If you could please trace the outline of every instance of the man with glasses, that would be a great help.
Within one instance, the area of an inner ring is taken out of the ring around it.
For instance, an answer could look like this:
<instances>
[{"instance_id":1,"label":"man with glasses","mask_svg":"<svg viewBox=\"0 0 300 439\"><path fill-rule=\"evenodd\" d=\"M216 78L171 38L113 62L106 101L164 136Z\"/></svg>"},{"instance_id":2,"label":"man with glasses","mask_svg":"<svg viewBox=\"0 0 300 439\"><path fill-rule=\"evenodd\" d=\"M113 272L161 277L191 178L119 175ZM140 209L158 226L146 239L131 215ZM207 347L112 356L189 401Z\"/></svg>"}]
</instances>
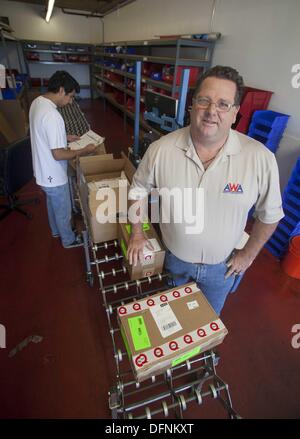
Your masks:
<instances>
[{"instance_id":1,"label":"man with glasses","mask_svg":"<svg viewBox=\"0 0 300 439\"><path fill-rule=\"evenodd\" d=\"M201 233L187 234L187 224L174 222L174 206L171 206L171 220L169 224L160 222L162 237L167 248L165 266L173 275L177 286L191 281L195 281L217 313L220 314L228 294L236 289L240 279L274 231L279 221L283 216L277 163L274 154L259 142L231 129L236 119L243 90L243 79L236 70L230 67L217 66L204 73L199 80L195 90L191 112L191 125L175 131L154 142L148 149L134 177L129 196L131 200L138 200L143 192L148 194L152 188L181 188L202 188L204 196L203 211L196 213L204 216L204 227ZM140 223L133 224L133 231L128 251L129 261L135 265L147 242L144 237ZM255 220L250 238L243 248L237 249L242 239L249 211L255 205Z\"/></svg>"},{"instance_id":2,"label":"man with glasses","mask_svg":"<svg viewBox=\"0 0 300 439\"><path fill-rule=\"evenodd\" d=\"M56 107L62 107L72 102L74 95L80 91L80 87L76 80L66 71L58 71L49 79L48 90L44 95L38 97L32 102L29 115L30 125L30 132L34 173L37 183L46 194L49 225L53 237L60 237L63 247L68 248L76 247L82 244L81 236L73 232L71 225L71 204L67 173L67 164L70 159L91 153L96 149L96 145L90 144L80 150L75 151L67 149L67 143L79 139L73 135L67 136L64 121Z\"/></svg>"}]
</instances>

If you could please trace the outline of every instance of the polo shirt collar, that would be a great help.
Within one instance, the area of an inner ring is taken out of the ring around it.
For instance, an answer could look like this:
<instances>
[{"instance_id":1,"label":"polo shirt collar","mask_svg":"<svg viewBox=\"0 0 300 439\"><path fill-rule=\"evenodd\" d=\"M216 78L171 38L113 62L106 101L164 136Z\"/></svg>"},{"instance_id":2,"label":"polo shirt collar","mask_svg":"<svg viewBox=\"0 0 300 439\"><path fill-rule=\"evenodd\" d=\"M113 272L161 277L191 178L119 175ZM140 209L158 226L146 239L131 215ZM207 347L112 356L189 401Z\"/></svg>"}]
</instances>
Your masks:
<instances>
[{"instance_id":1,"label":"polo shirt collar","mask_svg":"<svg viewBox=\"0 0 300 439\"><path fill-rule=\"evenodd\" d=\"M190 131L190 126L187 126L182 132L180 136L176 140L175 145L179 148L185 151L187 156L194 159L197 155L191 136ZM226 157L231 155L235 155L241 152L242 148L237 134L234 130L230 129L228 137L223 147L222 154L221 152L222 157L226 159Z\"/></svg>"}]
</instances>

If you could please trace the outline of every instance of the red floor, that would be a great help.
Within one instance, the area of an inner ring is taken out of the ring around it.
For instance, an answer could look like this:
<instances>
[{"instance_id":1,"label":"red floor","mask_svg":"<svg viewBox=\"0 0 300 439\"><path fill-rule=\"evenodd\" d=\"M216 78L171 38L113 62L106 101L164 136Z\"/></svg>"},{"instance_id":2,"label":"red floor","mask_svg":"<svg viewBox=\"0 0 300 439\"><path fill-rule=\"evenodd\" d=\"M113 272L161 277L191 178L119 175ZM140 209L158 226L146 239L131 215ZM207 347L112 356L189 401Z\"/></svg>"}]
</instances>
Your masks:
<instances>
[{"instance_id":1,"label":"red floor","mask_svg":"<svg viewBox=\"0 0 300 439\"><path fill-rule=\"evenodd\" d=\"M44 196L34 183L29 183L21 193L25 196L38 195L42 202L39 206L29 206L28 210L35 215L31 221L15 212L0 222L0 268L1 274L0 323L6 327L6 349L0 349L0 418L110 418L107 394L109 389L115 382L111 343L106 319L97 283L91 288L86 284L83 249L63 250L58 240L51 238L48 227ZM291 344L293 324L300 324L300 281L289 278L282 272L278 263L267 250L263 250L246 275L238 291L230 296L221 316L230 333L220 347L221 360L216 372L229 384L234 407L243 418L300 418L300 349L293 349ZM105 113L101 103L88 101L81 104L93 128L105 137L108 152L119 152L132 144L132 128L124 132L122 118L109 107ZM224 417L224 412L213 399L200 407L194 407L184 414L186 418L202 418ZM38 335L44 338L38 343L30 343L15 355L9 358L9 351L30 335Z\"/></svg>"}]
</instances>

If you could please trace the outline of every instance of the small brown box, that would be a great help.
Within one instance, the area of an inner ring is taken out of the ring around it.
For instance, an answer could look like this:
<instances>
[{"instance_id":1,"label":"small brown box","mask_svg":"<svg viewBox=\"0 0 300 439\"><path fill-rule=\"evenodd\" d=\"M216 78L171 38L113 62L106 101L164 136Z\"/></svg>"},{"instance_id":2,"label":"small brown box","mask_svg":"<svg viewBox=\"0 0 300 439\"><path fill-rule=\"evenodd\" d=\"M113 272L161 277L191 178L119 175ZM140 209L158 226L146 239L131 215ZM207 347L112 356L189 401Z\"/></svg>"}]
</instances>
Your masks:
<instances>
[{"instance_id":1,"label":"small brown box","mask_svg":"<svg viewBox=\"0 0 300 439\"><path fill-rule=\"evenodd\" d=\"M126 267L131 280L134 280L154 275L162 272L164 263L165 253L156 231L151 223L143 223L143 230L146 237L154 247L154 251L144 249L144 260L142 264L139 260L136 266L130 265L127 258L127 250L131 232L131 224L127 223L122 223L120 220L119 227L118 238L124 257L124 264Z\"/></svg>"}]
</instances>

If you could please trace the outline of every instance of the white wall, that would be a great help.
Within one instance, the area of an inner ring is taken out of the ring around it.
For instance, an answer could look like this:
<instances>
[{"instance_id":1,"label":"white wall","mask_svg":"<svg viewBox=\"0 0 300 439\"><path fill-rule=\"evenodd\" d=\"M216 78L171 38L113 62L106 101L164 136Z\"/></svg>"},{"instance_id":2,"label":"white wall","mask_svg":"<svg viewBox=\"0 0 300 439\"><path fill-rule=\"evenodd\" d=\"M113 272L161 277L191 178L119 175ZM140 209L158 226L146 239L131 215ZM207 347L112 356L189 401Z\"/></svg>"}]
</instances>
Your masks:
<instances>
[{"instance_id":1,"label":"white wall","mask_svg":"<svg viewBox=\"0 0 300 439\"><path fill-rule=\"evenodd\" d=\"M213 60L213 64L224 64L236 67L243 76L247 85L274 91L270 104L270 109L291 115L288 125L276 156L278 160L281 178L281 186L285 186L296 158L300 156L300 89L294 89L291 84L292 75L291 71L293 64L300 64L300 54L299 50L300 34L299 18L300 14L300 0L216 0L216 4L212 30L211 26L211 15L213 10L214 0L138 0L137 1L105 17L105 41L111 41L152 38L156 35L200 33L205 33L209 31L221 32L223 36L216 46Z\"/></svg>"},{"instance_id":2,"label":"white wall","mask_svg":"<svg viewBox=\"0 0 300 439\"><path fill-rule=\"evenodd\" d=\"M12 28L15 30L14 35L20 39L27 39L51 41L90 43L98 43L102 41L102 24L100 18L88 18L80 16L68 15L64 14L60 9L54 8L52 16L49 23L44 20L45 14L45 7L33 4L26 4L14 1L0 0L0 15L8 17Z\"/></svg>"},{"instance_id":3,"label":"white wall","mask_svg":"<svg viewBox=\"0 0 300 439\"><path fill-rule=\"evenodd\" d=\"M210 20L212 8L214 0L136 0L136 1L108 15L104 18L105 24L105 41L117 41L150 38L160 35L167 35L208 32L210 28Z\"/></svg>"}]
</instances>

